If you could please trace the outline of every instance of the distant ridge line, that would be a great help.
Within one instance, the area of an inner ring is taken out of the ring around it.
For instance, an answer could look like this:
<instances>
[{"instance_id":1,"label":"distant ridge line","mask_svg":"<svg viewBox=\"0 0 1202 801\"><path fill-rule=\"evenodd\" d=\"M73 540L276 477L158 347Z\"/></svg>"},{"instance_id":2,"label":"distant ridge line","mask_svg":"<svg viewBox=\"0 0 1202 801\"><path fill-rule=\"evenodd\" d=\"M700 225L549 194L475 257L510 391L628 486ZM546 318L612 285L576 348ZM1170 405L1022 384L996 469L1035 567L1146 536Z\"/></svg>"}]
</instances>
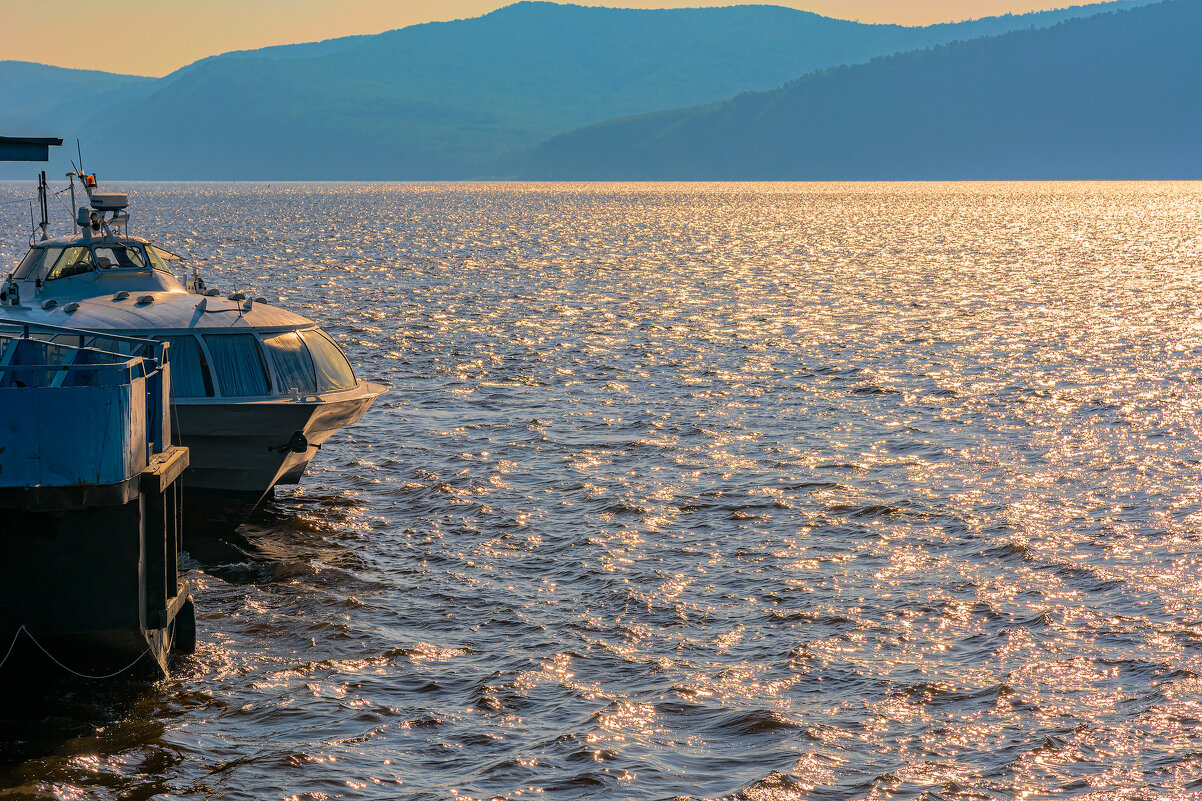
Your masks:
<instances>
[{"instance_id":1,"label":"distant ridge line","mask_svg":"<svg viewBox=\"0 0 1202 801\"><path fill-rule=\"evenodd\" d=\"M556 136L608 120L723 103L744 94L772 90L830 68L1012 31L1149 2L1132 0L933 26L864 25L770 4L693 9L619 9L526 1L470 19L420 24L381 33L229 53L202 59L160 79L115 75L0 62L0 115L20 129L54 130L66 137L98 144L94 166L107 176L136 179L319 180L426 180L518 177L530 169L532 152ZM129 126L130 108L149 111Z\"/></svg>"},{"instance_id":2,"label":"distant ridge line","mask_svg":"<svg viewBox=\"0 0 1202 801\"><path fill-rule=\"evenodd\" d=\"M1116 10L1056 25L878 58L866 64L835 68L790 82L778 90L745 93L722 103L613 120L557 136L533 151L524 178L568 180L815 180L1202 179L1202 108L1185 99L1196 96L1202 74L1202 57L1190 32L1202 30L1202 4L1191 0L1166 0L1136 8Z\"/></svg>"}]
</instances>

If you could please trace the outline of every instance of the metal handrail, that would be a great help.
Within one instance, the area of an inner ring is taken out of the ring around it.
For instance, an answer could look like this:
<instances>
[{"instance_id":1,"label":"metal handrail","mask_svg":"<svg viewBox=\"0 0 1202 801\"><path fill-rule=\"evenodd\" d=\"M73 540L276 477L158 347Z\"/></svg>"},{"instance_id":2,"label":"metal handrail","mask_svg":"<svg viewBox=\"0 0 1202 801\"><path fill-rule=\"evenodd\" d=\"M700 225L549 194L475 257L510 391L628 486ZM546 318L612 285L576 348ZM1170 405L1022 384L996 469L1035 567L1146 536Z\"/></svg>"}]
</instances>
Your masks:
<instances>
[{"instance_id":1,"label":"metal handrail","mask_svg":"<svg viewBox=\"0 0 1202 801\"><path fill-rule=\"evenodd\" d=\"M97 339L129 344L132 355L149 356L162 364L168 344L150 338L132 337L106 332L58 326L42 323L23 321L0 317L0 330L9 329L18 329L21 333L21 338L32 339L31 332L48 333L54 336L75 336L79 338L79 344L75 347L86 348L93 347L84 340L89 338L93 342ZM118 351L109 351L103 348L92 348L121 355Z\"/></svg>"},{"instance_id":2,"label":"metal handrail","mask_svg":"<svg viewBox=\"0 0 1202 801\"><path fill-rule=\"evenodd\" d=\"M55 365L51 364L30 364L26 363L18 364L0 365L0 373L13 371L28 370L54 371L120 369L132 369L142 357L132 357L124 361L83 364L72 363Z\"/></svg>"},{"instance_id":3,"label":"metal handrail","mask_svg":"<svg viewBox=\"0 0 1202 801\"><path fill-rule=\"evenodd\" d=\"M12 337L0 330L0 341L21 341L26 340L34 342L39 342L48 346L87 351L105 356L112 357L113 361L79 365L84 366L125 365L135 360L146 360L148 357L135 353L122 353L103 349L88 345L81 346L48 340L36 339L29 337ZM28 366L39 366L54 367L71 365L56 365L48 364L44 365L30 364ZM0 365L1 369L23 365ZM153 361L155 357L149 357Z\"/></svg>"}]
</instances>

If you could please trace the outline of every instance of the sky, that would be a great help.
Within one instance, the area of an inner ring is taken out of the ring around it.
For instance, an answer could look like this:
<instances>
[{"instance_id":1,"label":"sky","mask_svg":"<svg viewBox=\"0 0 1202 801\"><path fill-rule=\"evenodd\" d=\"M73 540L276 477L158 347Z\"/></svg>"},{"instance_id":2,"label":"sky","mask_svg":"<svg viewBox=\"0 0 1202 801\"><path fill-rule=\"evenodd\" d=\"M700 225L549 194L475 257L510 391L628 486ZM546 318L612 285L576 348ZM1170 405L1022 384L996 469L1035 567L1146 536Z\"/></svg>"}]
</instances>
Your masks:
<instances>
[{"instance_id":1,"label":"sky","mask_svg":"<svg viewBox=\"0 0 1202 801\"><path fill-rule=\"evenodd\" d=\"M198 59L224 52L361 34L371 34L424 22L478 16L507 4L511 0L123 0L113 5L91 0L0 0L0 60L31 61L58 66L142 75L161 76ZM760 3L789 6L844 19L917 25L1047 9L1088 2L1082 0L798 0L756 0ZM576 0L577 4L648 8L742 5L740 0ZM71 39L66 38L63 31L73 31Z\"/></svg>"}]
</instances>

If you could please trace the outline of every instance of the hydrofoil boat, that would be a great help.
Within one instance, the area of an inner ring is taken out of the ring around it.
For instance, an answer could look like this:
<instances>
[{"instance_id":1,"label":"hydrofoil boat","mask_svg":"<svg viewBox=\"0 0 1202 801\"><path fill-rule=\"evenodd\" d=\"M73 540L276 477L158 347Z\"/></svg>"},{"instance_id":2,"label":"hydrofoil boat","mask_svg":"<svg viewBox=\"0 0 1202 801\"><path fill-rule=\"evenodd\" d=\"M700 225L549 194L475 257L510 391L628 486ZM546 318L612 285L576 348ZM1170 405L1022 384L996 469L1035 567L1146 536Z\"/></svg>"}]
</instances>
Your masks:
<instances>
[{"instance_id":1,"label":"hydrofoil boat","mask_svg":"<svg viewBox=\"0 0 1202 801\"><path fill-rule=\"evenodd\" d=\"M236 508L250 509L277 485L297 483L322 444L337 431L359 420L387 387L359 379L339 345L312 320L237 292L226 297L205 286L195 270L180 281L181 258L142 238L127 235L129 197L88 187L88 205L77 209L77 234L37 241L0 286L0 318L24 324L63 327L128 337L149 337L170 344L171 396L178 441L191 449L191 464L184 477L185 496L193 509L228 509L205 499L234 500ZM49 341L57 335L46 328Z\"/></svg>"}]
</instances>

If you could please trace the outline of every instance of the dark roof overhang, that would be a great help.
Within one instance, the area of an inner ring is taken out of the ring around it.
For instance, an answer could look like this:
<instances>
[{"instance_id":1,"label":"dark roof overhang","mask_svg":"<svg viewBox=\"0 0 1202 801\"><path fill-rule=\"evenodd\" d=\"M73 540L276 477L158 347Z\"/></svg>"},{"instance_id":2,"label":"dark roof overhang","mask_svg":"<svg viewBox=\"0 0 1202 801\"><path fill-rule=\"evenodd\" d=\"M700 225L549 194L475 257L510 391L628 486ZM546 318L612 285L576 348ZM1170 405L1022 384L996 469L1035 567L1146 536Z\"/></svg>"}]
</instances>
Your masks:
<instances>
[{"instance_id":1,"label":"dark roof overhang","mask_svg":"<svg viewBox=\"0 0 1202 801\"><path fill-rule=\"evenodd\" d=\"M55 138L29 138L0 136L0 161L49 161L49 146L61 146L63 140Z\"/></svg>"}]
</instances>

